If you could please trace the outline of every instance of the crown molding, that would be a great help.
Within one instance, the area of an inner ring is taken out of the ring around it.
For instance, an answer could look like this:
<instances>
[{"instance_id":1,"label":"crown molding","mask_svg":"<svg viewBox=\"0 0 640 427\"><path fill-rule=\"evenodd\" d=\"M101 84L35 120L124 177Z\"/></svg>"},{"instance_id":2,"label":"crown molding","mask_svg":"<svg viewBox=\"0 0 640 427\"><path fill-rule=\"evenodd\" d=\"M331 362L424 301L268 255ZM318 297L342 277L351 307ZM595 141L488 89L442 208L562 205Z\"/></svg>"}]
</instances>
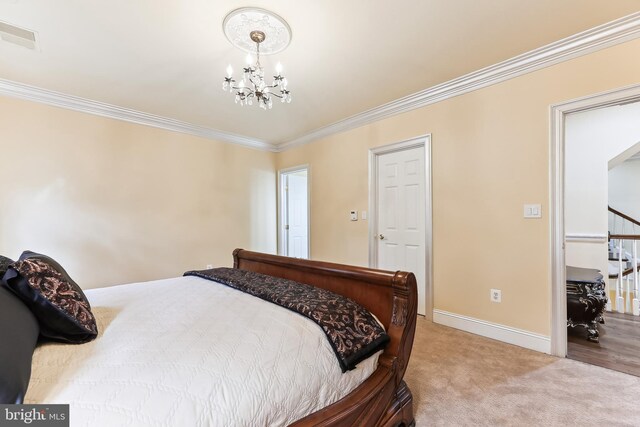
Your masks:
<instances>
[{"instance_id":1,"label":"crown molding","mask_svg":"<svg viewBox=\"0 0 640 427\"><path fill-rule=\"evenodd\" d=\"M279 152L301 145L341 132L448 99L517 77L525 74L640 37L640 11L563 39L496 64L401 98L312 131L295 139L275 145Z\"/></svg>"},{"instance_id":2,"label":"crown molding","mask_svg":"<svg viewBox=\"0 0 640 427\"><path fill-rule=\"evenodd\" d=\"M215 140L267 151L277 151L276 147L268 142L230 133L185 122L96 101L61 93L0 78L0 95L4 95L72 110L125 121L181 133L188 134L208 139Z\"/></svg>"},{"instance_id":3,"label":"crown molding","mask_svg":"<svg viewBox=\"0 0 640 427\"><path fill-rule=\"evenodd\" d=\"M341 132L435 103L517 77L561 62L640 37L640 11L627 16L566 38L499 63L401 98L312 131L297 138L277 144L271 144L265 141L222 131L173 119L44 89L0 78L0 94L68 109L191 135L267 151L279 152Z\"/></svg>"}]
</instances>

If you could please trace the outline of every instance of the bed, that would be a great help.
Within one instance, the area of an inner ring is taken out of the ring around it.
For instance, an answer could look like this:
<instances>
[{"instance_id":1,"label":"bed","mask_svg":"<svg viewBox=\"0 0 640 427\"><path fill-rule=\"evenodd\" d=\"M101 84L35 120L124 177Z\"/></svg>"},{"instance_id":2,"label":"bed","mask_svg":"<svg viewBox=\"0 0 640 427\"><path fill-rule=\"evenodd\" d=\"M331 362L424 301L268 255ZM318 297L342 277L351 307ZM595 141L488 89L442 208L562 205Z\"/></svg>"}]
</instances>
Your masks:
<instances>
[{"instance_id":1,"label":"bed","mask_svg":"<svg viewBox=\"0 0 640 427\"><path fill-rule=\"evenodd\" d=\"M199 277L191 276L87 291L100 333L95 341L79 345L47 343L38 347L34 353L31 380L24 403L71 403L71 425L184 425L403 426L413 425L412 396L403 379L412 347L416 318L416 282L412 273L392 272L270 255L238 249L233 252L234 269L292 280L328 290L350 298L371 312L385 329L390 339L385 348L359 362L355 368L342 372L324 335L316 324L295 313L223 285L213 284Z\"/></svg>"}]
</instances>

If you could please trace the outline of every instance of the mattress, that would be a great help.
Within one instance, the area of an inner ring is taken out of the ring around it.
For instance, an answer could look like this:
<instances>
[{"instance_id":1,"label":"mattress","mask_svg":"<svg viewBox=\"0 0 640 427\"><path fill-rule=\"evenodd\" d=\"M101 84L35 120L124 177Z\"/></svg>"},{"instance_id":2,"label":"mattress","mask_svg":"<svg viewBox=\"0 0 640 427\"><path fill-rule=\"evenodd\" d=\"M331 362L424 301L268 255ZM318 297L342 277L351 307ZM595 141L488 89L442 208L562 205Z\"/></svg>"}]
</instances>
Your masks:
<instances>
[{"instance_id":1,"label":"mattress","mask_svg":"<svg viewBox=\"0 0 640 427\"><path fill-rule=\"evenodd\" d=\"M342 373L334 352L320 327L303 316L223 285L195 277L181 277L172 279L124 285L85 291L96 317L100 333L95 341L80 345L49 343L39 346L34 353L31 381L24 403L70 403L70 426L282 426L287 425L344 397L376 370L379 352L363 361L354 370Z\"/></svg>"}]
</instances>

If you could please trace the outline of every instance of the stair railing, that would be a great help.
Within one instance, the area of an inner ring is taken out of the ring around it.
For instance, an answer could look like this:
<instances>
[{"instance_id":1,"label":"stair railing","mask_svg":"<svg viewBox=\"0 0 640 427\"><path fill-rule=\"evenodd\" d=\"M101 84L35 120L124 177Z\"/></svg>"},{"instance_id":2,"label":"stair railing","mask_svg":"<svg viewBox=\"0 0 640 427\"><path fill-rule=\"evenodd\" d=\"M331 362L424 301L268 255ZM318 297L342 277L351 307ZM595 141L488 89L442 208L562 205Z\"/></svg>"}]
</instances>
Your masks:
<instances>
[{"instance_id":1,"label":"stair railing","mask_svg":"<svg viewBox=\"0 0 640 427\"><path fill-rule=\"evenodd\" d=\"M615 249L615 253L618 266L618 273L614 275L609 275L609 278L616 278L616 292L615 307L616 311L623 313L627 312L640 317L639 282L639 271L640 267L638 257L638 247L640 222L630 216L608 206L608 210L612 215L609 225L610 231L609 235L610 249ZM633 288L631 285L631 280L633 283ZM626 299L625 296L625 287L626 289ZM627 259L629 255L631 260ZM633 298L630 297L633 292Z\"/></svg>"},{"instance_id":2,"label":"stair railing","mask_svg":"<svg viewBox=\"0 0 640 427\"><path fill-rule=\"evenodd\" d=\"M638 241L640 241L640 235L635 234L631 235L625 234L610 234L609 238L614 244L616 251L618 266L618 271L616 283L616 289L615 308L618 313L631 313L636 316L640 316L639 281L638 282L640 264L638 258ZM626 259L625 242L631 243L631 260ZM631 285L631 278L633 282L633 288ZM626 299L625 296L625 287L626 289ZM631 297L633 292L633 298Z\"/></svg>"},{"instance_id":3,"label":"stair railing","mask_svg":"<svg viewBox=\"0 0 640 427\"><path fill-rule=\"evenodd\" d=\"M616 216L621 218L635 225L636 225L640 226L640 221L637 220L613 208L609 206L608 207L608 211L612 213Z\"/></svg>"}]
</instances>

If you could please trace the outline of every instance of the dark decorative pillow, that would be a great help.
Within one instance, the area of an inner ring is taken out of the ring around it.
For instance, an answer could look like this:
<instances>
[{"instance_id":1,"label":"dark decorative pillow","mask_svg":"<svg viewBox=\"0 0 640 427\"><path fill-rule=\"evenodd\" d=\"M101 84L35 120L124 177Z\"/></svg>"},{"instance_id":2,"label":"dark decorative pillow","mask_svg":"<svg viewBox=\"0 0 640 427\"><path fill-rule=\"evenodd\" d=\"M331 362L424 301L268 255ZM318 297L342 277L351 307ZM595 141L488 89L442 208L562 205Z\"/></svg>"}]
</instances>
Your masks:
<instances>
[{"instance_id":1,"label":"dark decorative pillow","mask_svg":"<svg viewBox=\"0 0 640 427\"><path fill-rule=\"evenodd\" d=\"M39 331L38 322L27 306L11 292L0 285L0 404L22 404L29 382L31 371L32 356L37 343Z\"/></svg>"},{"instance_id":2,"label":"dark decorative pillow","mask_svg":"<svg viewBox=\"0 0 640 427\"><path fill-rule=\"evenodd\" d=\"M97 328L95 318L91 311L90 304L81 289L58 263L49 257L25 250L17 262L10 266L3 279L7 287L13 291L31 310L39 322L41 335L54 340L72 343L82 343L94 339L97 335Z\"/></svg>"},{"instance_id":3,"label":"dark decorative pillow","mask_svg":"<svg viewBox=\"0 0 640 427\"><path fill-rule=\"evenodd\" d=\"M10 265L14 263L14 261L9 258L0 255L0 278L1 280Z\"/></svg>"}]
</instances>

